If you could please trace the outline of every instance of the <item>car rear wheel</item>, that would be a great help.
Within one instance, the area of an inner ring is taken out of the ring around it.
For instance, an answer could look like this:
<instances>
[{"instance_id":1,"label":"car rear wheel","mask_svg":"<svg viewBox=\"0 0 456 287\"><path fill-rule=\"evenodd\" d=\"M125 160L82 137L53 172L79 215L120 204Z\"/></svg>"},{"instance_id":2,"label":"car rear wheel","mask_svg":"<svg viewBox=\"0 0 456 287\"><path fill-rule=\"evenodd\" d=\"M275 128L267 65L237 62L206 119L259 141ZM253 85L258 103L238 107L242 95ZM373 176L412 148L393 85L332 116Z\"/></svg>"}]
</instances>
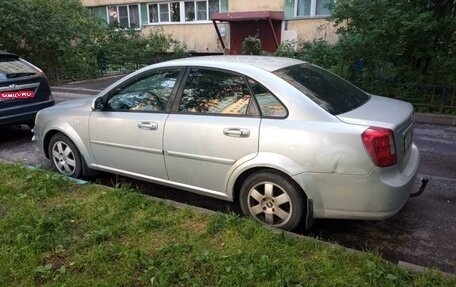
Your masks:
<instances>
[{"instance_id":1,"label":"car rear wheel","mask_svg":"<svg viewBox=\"0 0 456 287\"><path fill-rule=\"evenodd\" d=\"M72 177L76 178L80 176L82 172L82 165L81 156L78 150L72 141L68 137L60 133L53 136L50 141L49 148L49 153L51 161L56 170L62 174Z\"/></svg>"},{"instance_id":2,"label":"car rear wheel","mask_svg":"<svg viewBox=\"0 0 456 287\"><path fill-rule=\"evenodd\" d=\"M250 216L263 223L268 225L286 230L294 230L301 224L305 213L305 197L303 193L295 183L278 173L269 171L255 173L249 176L244 182L240 191L240 206L242 211L245 215Z\"/></svg>"}]
</instances>

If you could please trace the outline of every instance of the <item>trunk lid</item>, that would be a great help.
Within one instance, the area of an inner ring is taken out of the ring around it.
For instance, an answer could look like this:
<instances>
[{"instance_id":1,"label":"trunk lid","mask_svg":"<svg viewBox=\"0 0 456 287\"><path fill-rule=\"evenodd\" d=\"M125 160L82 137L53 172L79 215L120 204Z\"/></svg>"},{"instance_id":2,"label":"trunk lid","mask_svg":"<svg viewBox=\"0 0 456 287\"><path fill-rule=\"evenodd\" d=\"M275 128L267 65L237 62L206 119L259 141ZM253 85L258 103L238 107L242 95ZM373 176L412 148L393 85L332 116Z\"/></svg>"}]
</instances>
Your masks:
<instances>
[{"instance_id":1,"label":"trunk lid","mask_svg":"<svg viewBox=\"0 0 456 287\"><path fill-rule=\"evenodd\" d=\"M370 95L371 97L369 101L357 108L345 113L336 116L342 121L349 124L362 125L367 127L371 126L387 128L393 131L398 165L402 171L410 154L410 150L413 139L413 127L414 119L413 106L409 103L393 99L372 95Z\"/></svg>"}]
</instances>

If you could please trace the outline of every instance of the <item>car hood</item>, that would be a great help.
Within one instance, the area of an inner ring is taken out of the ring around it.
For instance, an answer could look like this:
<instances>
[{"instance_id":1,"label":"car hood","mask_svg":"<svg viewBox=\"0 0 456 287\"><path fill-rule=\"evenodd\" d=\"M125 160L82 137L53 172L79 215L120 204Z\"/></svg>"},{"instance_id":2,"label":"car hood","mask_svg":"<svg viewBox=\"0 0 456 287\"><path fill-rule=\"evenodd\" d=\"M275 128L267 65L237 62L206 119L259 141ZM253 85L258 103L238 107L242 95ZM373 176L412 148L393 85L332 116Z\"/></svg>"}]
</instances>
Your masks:
<instances>
[{"instance_id":1,"label":"car hood","mask_svg":"<svg viewBox=\"0 0 456 287\"><path fill-rule=\"evenodd\" d=\"M71 100L56 104L53 108L56 109L68 108L69 109L75 109L88 106L90 109L94 97L90 97L90 98L79 99L75 100Z\"/></svg>"}]
</instances>

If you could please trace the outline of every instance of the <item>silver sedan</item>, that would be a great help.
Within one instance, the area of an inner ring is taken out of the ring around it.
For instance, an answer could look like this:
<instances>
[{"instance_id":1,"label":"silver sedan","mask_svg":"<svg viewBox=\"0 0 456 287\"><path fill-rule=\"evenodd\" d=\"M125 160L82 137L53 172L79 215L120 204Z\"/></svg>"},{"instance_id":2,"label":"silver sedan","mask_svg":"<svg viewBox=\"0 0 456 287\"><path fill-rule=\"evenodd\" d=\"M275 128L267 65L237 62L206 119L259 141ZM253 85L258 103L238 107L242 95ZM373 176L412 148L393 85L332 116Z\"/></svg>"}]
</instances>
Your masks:
<instances>
[{"instance_id":1,"label":"silver sedan","mask_svg":"<svg viewBox=\"0 0 456 287\"><path fill-rule=\"evenodd\" d=\"M243 213L269 225L289 230L302 226L309 227L313 218L384 219L396 214L408 200L419 163L419 151L413 143L413 107L409 103L368 94L339 77L315 65L289 58L250 56L211 56L175 60L146 67L129 75L110 86L94 98L67 102L40 111L36 118L35 134L40 147L60 173L74 177L89 175L98 170L119 174L170 186L184 190L239 203Z\"/></svg>"}]
</instances>

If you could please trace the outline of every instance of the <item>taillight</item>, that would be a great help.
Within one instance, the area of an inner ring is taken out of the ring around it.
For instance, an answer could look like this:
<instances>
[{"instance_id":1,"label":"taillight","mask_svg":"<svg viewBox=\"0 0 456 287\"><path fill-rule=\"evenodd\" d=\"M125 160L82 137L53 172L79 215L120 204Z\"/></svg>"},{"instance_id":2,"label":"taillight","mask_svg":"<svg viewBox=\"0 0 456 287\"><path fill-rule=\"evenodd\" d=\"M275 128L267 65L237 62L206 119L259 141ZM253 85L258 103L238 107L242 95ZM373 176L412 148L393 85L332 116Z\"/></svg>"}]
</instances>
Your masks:
<instances>
[{"instance_id":1,"label":"taillight","mask_svg":"<svg viewBox=\"0 0 456 287\"><path fill-rule=\"evenodd\" d=\"M386 167L394 165L397 163L397 156L396 154L394 136L392 130L383 128L375 127L370 127L362 133L362 137L363 143L374 164L380 167Z\"/></svg>"}]
</instances>

